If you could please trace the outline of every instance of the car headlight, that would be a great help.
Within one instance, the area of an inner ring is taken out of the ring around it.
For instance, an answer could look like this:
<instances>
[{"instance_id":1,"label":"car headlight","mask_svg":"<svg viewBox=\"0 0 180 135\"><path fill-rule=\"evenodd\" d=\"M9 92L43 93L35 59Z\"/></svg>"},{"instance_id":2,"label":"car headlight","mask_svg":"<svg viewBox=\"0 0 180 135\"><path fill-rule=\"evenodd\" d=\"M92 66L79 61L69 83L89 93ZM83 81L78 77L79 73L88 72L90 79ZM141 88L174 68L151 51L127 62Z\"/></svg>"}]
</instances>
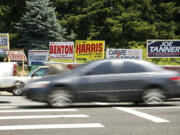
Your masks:
<instances>
[{"instance_id":1,"label":"car headlight","mask_svg":"<svg viewBox=\"0 0 180 135\"><path fill-rule=\"evenodd\" d=\"M42 81L38 82L29 83L24 87L27 88L43 88L47 86L47 84L48 86L50 82L48 81Z\"/></svg>"}]
</instances>

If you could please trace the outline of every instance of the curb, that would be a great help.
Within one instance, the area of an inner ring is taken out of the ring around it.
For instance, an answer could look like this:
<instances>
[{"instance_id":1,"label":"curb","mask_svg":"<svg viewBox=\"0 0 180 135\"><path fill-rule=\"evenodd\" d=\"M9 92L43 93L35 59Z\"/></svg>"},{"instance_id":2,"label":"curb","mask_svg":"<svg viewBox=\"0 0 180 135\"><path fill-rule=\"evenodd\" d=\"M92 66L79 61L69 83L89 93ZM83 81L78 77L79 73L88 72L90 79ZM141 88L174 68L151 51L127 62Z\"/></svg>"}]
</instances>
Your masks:
<instances>
[{"instance_id":1,"label":"curb","mask_svg":"<svg viewBox=\"0 0 180 135\"><path fill-rule=\"evenodd\" d=\"M14 95L12 93L4 91L2 91L1 93L0 91L0 95Z\"/></svg>"}]
</instances>

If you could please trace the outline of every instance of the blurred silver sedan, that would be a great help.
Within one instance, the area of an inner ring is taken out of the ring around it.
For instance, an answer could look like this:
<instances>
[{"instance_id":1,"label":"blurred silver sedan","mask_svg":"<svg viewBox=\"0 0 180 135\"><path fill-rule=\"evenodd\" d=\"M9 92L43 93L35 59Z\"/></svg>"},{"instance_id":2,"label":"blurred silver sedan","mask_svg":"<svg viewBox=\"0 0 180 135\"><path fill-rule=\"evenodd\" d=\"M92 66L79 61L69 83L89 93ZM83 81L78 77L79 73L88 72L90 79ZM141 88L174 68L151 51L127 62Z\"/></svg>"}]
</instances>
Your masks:
<instances>
[{"instance_id":1,"label":"blurred silver sedan","mask_svg":"<svg viewBox=\"0 0 180 135\"><path fill-rule=\"evenodd\" d=\"M71 71L58 75L36 80L30 82L23 88L27 98L38 101L45 102L54 107L58 107L67 106L74 102L92 102L96 101L105 102L131 102L140 103L142 102L148 104L161 103L169 98L180 97L180 76L178 72L166 70L158 66L146 61L136 60L105 59L91 62L83 65Z\"/></svg>"}]
</instances>

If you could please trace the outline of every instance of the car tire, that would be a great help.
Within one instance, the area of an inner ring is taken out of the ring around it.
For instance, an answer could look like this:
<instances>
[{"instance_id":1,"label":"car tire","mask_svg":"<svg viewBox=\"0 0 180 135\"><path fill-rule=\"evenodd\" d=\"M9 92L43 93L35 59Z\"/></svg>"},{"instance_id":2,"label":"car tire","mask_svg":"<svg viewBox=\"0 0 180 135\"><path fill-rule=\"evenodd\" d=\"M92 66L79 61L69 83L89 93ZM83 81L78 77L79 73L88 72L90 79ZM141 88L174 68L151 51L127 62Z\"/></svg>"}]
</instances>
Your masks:
<instances>
[{"instance_id":1,"label":"car tire","mask_svg":"<svg viewBox=\"0 0 180 135\"><path fill-rule=\"evenodd\" d=\"M21 89L19 89L20 87L24 85L25 84L21 82L17 82L15 85L15 87L12 91L13 95L16 96L21 96L23 93Z\"/></svg>"},{"instance_id":2,"label":"car tire","mask_svg":"<svg viewBox=\"0 0 180 135\"><path fill-rule=\"evenodd\" d=\"M133 103L136 105L138 105L142 103L142 101L134 101Z\"/></svg>"},{"instance_id":3,"label":"car tire","mask_svg":"<svg viewBox=\"0 0 180 135\"><path fill-rule=\"evenodd\" d=\"M48 97L48 104L52 107L66 107L71 105L72 104L73 96L71 92L62 87L61 88L57 88L57 89L51 91Z\"/></svg>"},{"instance_id":4,"label":"car tire","mask_svg":"<svg viewBox=\"0 0 180 135\"><path fill-rule=\"evenodd\" d=\"M150 88L152 89L148 89L144 91L143 96L142 98L144 103L150 105L158 104L162 104L166 99L165 92L159 88Z\"/></svg>"}]
</instances>

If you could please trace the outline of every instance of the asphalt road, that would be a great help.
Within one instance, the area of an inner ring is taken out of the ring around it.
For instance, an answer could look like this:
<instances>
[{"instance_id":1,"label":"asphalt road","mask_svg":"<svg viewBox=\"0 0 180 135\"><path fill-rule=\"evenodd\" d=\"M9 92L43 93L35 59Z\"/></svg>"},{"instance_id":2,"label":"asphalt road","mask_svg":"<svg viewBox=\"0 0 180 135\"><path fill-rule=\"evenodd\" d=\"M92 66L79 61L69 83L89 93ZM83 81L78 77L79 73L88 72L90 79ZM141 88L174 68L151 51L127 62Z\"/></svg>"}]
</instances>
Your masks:
<instances>
[{"instance_id":1,"label":"asphalt road","mask_svg":"<svg viewBox=\"0 0 180 135\"><path fill-rule=\"evenodd\" d=\"M131 103L91 103L75 104L67 108L58 109L51 108L42 103L33 102L22 97L0 94L0 135L180 135L180 100L176 100L167 102L160 106L155 106L135 105Z\"/></svg>"}]
</instances>

